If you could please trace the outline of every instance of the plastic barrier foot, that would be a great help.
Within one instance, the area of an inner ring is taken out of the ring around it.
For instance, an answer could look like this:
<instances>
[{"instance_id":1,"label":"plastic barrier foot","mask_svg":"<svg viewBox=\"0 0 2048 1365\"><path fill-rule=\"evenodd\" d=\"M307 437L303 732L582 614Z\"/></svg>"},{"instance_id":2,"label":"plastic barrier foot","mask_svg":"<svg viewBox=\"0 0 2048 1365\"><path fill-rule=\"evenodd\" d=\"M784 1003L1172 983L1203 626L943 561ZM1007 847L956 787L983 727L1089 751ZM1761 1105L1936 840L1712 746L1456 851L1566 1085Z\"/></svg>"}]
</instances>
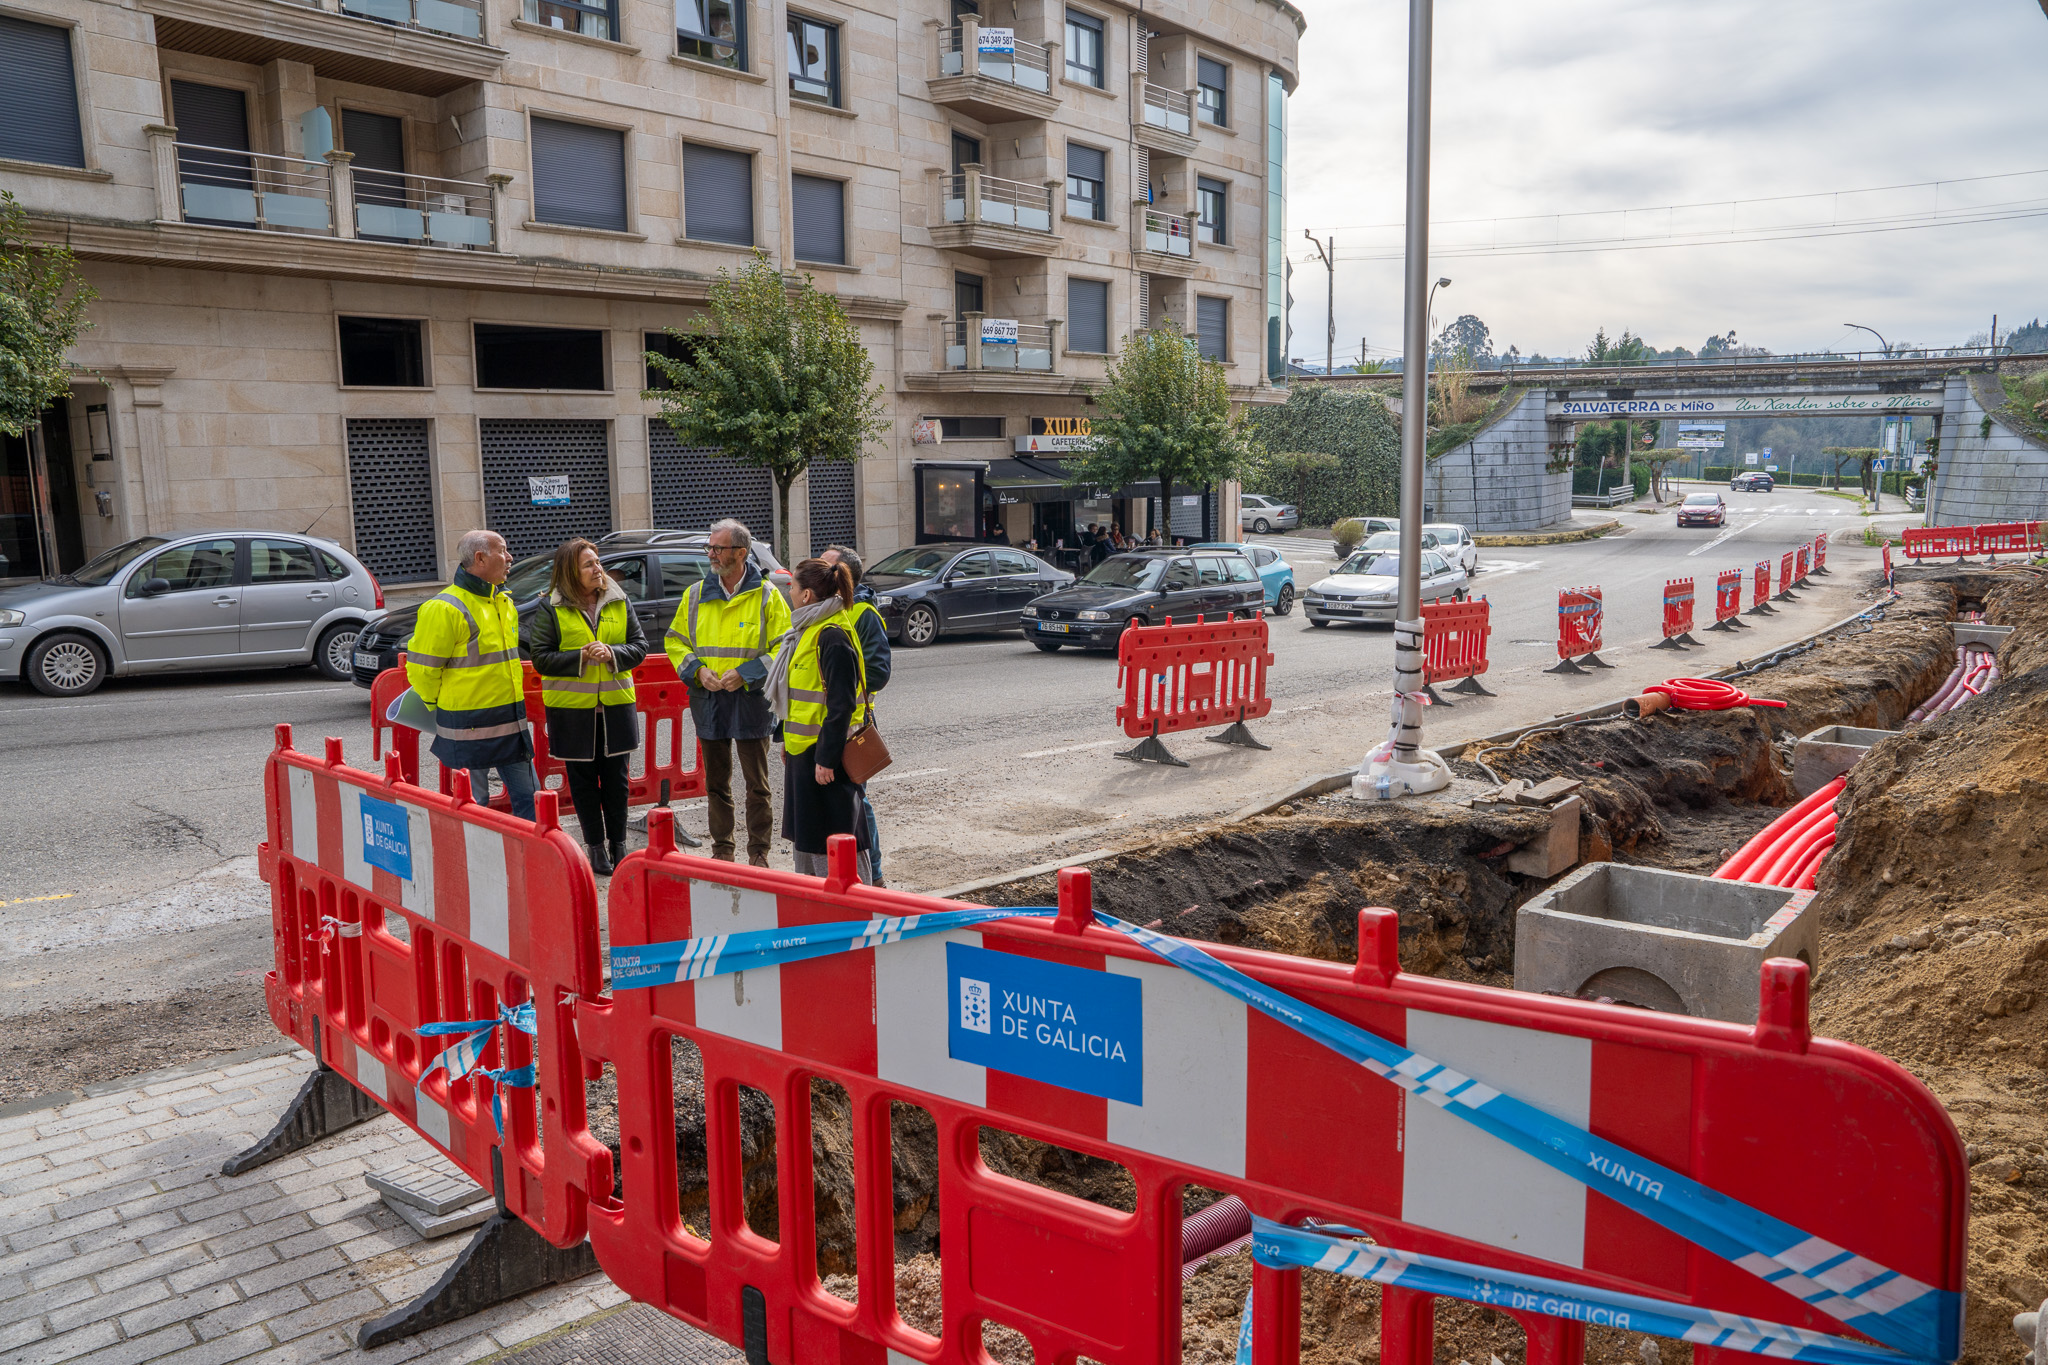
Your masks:
<instances>
[{"instance_id":1,"label":"plastic barrier foot","mask_svg":"<svg viewBox=\"0 0 2048 1365\"><path fill-rule=\"evenodd\" d=\"M1797 602L1801 600L1793 596L1790 587L1779 592L1772 600L1782 602Z\"/></svg>"},{"instance_id":2,"label":"plastic barrier foot","mask_svg":"<svg viewBox=\"0 0 2048 1365\"><path fill-rule=\"evenodd\" d=\"M519 1218L507 1212L501 1201L497 1212L476 1231L471 1240L434 1285L414 1301L360 1327L357 1346L364 1351L480 1312L524 1293L594 1273L600 1268L588 1241L566 1249L553 1246ZM500 1170L501 1154L493 1151L494 1172Z\"/></svg>"},{"instance_id":3,"label":"plastic barrier foot","mask_svg":"<svg viewBox=\"0 0 2048 1365\"><path fill-rule=\"evenodd\" d=\"M1171 766L1188 767L1187 763L1173 755L1163 744L1155 734L1146 738L1130 750L1116 752L1115 757L1135 762L1154 762Z\"/></svg>"},{"instance_id":4,"label":"plastic barrier foot","mask_svg":"<svg viewBox=\"0 0 2048 1365\"><path fill-rule=\"evenodd\" d=\"M1653 649L1681 651L1686 647L1676 638L1667 637L1651 647Z\"/></svg>"},{"instance_id":5,"label":"plastic barrier foot","mask_svg":"<svg viewBox=\"0 0 2048 1365\"><path fill-rule=\"evenodd\" d=\"M1453 703L1448 702L1437 692L1432 684L1425 684L1422 689L1422 693L1427 697L1429 705L1448 708L1453 706Z\"/></svg>"},{"instance_id":6,"label":"plastic barrier foot","mask_svg":"<svg viewBox=\"0 0 2048 1365\"><path fill-rule=\"evenodd\" d=\"M1704 628L1709 631L1720 632L1727 632L1739 629L1736 618L1729 618L1725 620L1719 620Z\"/></svg>"},{"instance_id":7,"label":"plastic barrier foot","mask_svg":"<svg viewBox=\"0 0 2048 1365\"><path fill-rule=\"evenodd\" d=\"M1746 615L1771 615L1778 614L1775 609L1767 601L1757 603L1747 610Z\"/></svg>"},{"instance_id":8,"label":"plastic barrier foot","mask_svg":"<svg viewBox=\"0 0 2048 1365\"><path fill-rule=\"evenodd\" d=\"M1590 653L1581 657L1582 661L1593 668L1612 670L1615 666L1607 663L1595 653Z\"/></svg>"},{"instance_id":9,"label":"plastic barrier foot","mask_svg":"<svg viewBox=\"0 0 2048 1365\"><path fill-rule=\"evenodd\" d=\"M1682 646L1700 647L1701 643L1691 635L1689 631L1687 632L1682 632L1676 641Z\"/></svg>"},{"instance_id":10,"label":"plastic barrier foot","mask_svg":"<svg viewBox=\"0 0 2048 1365\"><path fill-rule=\"evenodd\" d=\"M234 1176L300 1150L386 1112L378 1102L355 1087L344 1074L321 1064L308 1078L270 1133L258 1143L226 1161L220 1170L223 1175Z\"/></svg>"},{"instance_id":11,"label":"plastic barrier foot","mask_svg":"<svg viewBox=\"0 0 2048 1365\"><path fill-rule=\"evenodd\" d=\"M1560 674L1582 675L1590 671L1580 666L1577 661L1571 658L1563 658L1555 665L1543 670L1547 673Z\"/></svg>"},{"instance_id":12,"label":"plastic barrier foot","mask_svg":"<svg viewBox=\"0 0 2048 1365\"><path fill-rule=\"evenodd\" d=\"M1464 695L1473 696L1494 697L1498 695L1486 690L1479 682L1476 676L1468 676L1452 686L1447 690Z\"/></svg>"},{"instance_id":13,"label":"plastic barrier foot","mask_svg":"<svg viewBox=\"0 0 2048 1365\"><path fill-rule=\"evenodd\" d=\"M1242 720L1235 722L1219 734L1207 736L1209 742L1263 750L1269 750L1273 747L1257 740L1252 734Z\"/></svg>"}]
</instances>

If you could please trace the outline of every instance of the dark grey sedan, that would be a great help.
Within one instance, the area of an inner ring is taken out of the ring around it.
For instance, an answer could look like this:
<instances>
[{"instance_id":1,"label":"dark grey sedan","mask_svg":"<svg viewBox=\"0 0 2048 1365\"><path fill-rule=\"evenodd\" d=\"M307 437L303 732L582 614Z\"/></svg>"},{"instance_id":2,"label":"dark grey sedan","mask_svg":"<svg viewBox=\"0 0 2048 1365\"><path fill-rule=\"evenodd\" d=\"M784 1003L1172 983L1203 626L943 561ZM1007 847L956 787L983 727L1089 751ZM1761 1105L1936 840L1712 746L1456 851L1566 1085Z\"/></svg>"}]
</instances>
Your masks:
<instances>
[{"instance_id":1,"label":"dark grey sedan","mask_svg":"<svg viewBox=\"0 0 2048 1365\"><path fill-rule=\"evenodd\" d=\"M1074 574L1052 567L1023 550L966 542L943 542L915 546L896 552L868 568L862 583L874 591L891 640L912 647L926 646L945 633L1017 629L1021 609L1033 599L1074 581Z\"/></svg>"},{"instance_id":2,"label":"dark grey sedan","mask_svg":"<svg viewBox=\"0 0 2048 1365\"><path fill-rule=\"evenodd\" d=\"M93 692L114 675L310 664L331 680L349 679L356 634L384 604L376 578L338 544L313 537L279 532L233 530L138 538L107 550L71 574L0 590L0 680L23 680L48 696L75 696Z\"/></svg>"}]
</instances>

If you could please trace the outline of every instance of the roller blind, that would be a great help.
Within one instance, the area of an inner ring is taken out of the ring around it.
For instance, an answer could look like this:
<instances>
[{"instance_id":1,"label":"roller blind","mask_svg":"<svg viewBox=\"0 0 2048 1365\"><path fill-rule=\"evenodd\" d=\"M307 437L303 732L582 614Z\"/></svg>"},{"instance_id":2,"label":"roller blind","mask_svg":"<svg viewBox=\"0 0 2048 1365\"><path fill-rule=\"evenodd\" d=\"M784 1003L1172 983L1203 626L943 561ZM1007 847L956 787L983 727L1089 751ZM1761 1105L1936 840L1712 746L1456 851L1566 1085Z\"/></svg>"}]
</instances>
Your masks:
<instances>
[{"instance_id":1,"label":"roller blind","mask_svg":"<svg viewBox=\"0 0 2048 1365\"><path fill-rule=\"evenodd\" d=\"M1221 298L1197 297L1197 330L1200 352L1203 357L1220 361L1226 359L1228 335L1228 300Z\"/></svg>"},{"instance_id":2,"label":"roller blind","mask_svg":"<svg viewBox=\"0 0 2048 1365\"><path fill-rule=\"evenodd\" d=\"M1068 282L1068 349L1086 352L1107 352L1109 348L1108 299L1109 285L1105 281L1071 278Z\"/></svg>"},{"instance_id":3,"label":"roller blind","mask_svg":"<svg viewBox=\"0 0 2048 1365\"><path fill-rule=\"evenodd\" d=\"M0 78L0 157L81 168L85 165L69 29L0 15Z\"/></svg>"},{"instance_id":4,"label":"roller blind","mask_svg":"<svg viewBox=\"0 0 2048 1365\"><path fill-rule=\"evenodd\" d=\"M1067 146L1067 170L1069 175L1099 181L1106 181L1106 153L1102 150L1069 142Z\"/></svg>"},{"instance_id":5,"label":"roller blind","mask_svg":"<svg viewBox=\"0 0 2048 1365\"><path fill-rule=\"evenodd\" d=\"M842 265L847 263L844 212L844 183L836 180L795 174L792 178L792 221L796 259Z\"/></svg>"},{"instance_id":6,"label":"roller blind","mask_svg":"<svg viewBox=\"0 0 2048 1365\"><path fill-rule=\"evenodd\" d=\"M245 151L250 150L245 96L242 90L174 80L172 84L173 116L181 143Z\"/></svg>"},{"instance_id":7,"label":"roller blind","mask_svg":"<svg viewBox=\"0 0 2048 1365\"><path fill-rule=\"evenodd\" d=\"M627 230L624 136L623 131L533 117L531 125L535 220L545 223L621 231Z\"/></svg>"},{"instance_id":8,"label":"roller blind","mask_svg":"<svg viewBox=\"0 0 2048 1365\"><path fill-rule=\"evenodd\" d=\"M685 235L693 239L747 245L755 243L751 182L752 160L748 153L686 144L684 148Z\"/></svg>"}]
</instances>

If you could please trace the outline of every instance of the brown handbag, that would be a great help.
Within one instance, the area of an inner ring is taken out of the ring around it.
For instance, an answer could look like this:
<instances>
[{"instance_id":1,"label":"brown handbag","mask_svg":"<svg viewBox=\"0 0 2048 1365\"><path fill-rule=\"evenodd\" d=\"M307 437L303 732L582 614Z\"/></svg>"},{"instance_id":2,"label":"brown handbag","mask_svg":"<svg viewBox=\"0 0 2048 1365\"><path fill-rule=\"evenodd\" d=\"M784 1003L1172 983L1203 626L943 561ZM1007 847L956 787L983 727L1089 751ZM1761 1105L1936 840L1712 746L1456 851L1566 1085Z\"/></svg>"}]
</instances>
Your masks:
<instances>
[{"instance_id":1,"label":"brown handbag","mask_svg":"<svg viewBox=\"0 0 2048 1365\"><path fill-rule=\"evenodd\" d=\"M893 760L876 721L870 698L864 692L863 701L867 704L869 719L862 727L849 733L842 750L841 767L853 785L863 785L890 765Z\"/></svg>"}]
</instances>

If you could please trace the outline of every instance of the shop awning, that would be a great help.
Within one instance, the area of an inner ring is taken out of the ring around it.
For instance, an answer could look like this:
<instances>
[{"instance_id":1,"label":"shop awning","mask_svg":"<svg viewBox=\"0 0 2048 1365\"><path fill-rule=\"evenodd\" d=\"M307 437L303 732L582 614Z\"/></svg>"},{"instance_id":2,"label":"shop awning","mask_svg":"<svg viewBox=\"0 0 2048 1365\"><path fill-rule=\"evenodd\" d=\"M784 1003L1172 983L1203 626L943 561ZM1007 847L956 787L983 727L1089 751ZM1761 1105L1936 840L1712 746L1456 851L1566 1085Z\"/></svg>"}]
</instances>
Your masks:
<instances>
[{"instance_id":1,"label":"shop awning","mask_svg":"<svg viewBox=\"0 0 2048 1365\"><path fill-rule=\"evenodd\" d=\"M1094 497L1137 498L1158 496L1157 480L1130 485L1114 492L1068 483L1069 472L1062 462L1042 457L992 459L988 463L983 485L1003 503L1065 502Z\"/></svg>"}]
</instances>

